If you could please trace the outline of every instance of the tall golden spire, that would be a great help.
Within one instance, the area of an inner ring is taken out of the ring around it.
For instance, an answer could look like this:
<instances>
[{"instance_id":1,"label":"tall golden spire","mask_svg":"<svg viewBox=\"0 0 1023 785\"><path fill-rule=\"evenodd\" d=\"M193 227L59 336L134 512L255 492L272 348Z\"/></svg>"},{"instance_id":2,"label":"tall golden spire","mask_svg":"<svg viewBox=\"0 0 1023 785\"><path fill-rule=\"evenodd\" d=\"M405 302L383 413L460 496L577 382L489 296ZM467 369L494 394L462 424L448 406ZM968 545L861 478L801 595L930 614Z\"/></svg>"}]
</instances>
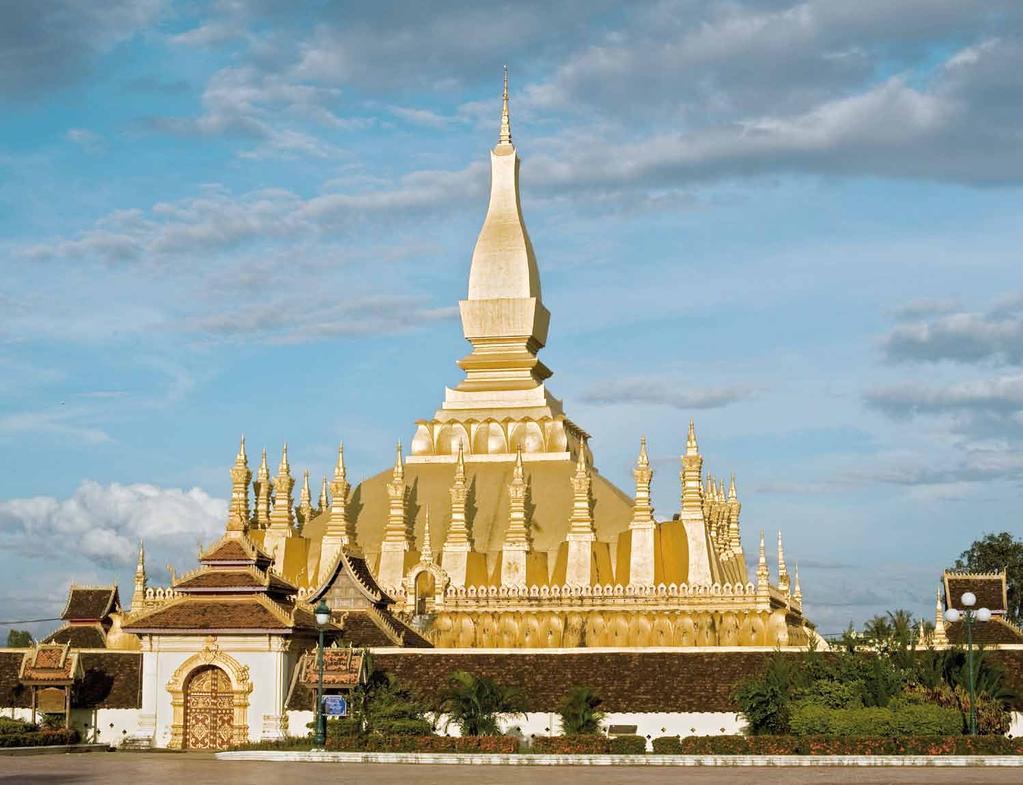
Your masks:
<instances>
[{"instance_id":1,"label":"tall golden spire","mask_svg":"<svg viewBox=\"0 0 1023 785\"><path fill-rule=\"evenodd\" d=\"M454 545L456 550L460 550L469 543L469 535L466 514L466 509L468 494L468 487L466 479L463 446L459 443L453 483L450 489L451 503L451 518L444 544L444 549L450 551Z\"/></svg>"},{"instance_id":2,"label":"tall golden spire","mask_svg":"<svg viewBox=\"0 0 1023 785\"><path fill-rule=\"evenodd\" d=\"M789 576L785 562L782 533L779 529L777 536L777 555L779 579L778 586L784 593L788 593L790 586Z\"/></svg>"},{"instance_id":3,"label":"tall golden spire","mask_svg":"<svg viewBox=\"0 0 1023 785\"><path fill-rule=\"evenodd\" d=\"M408 497L401 443L397 442L395 460L391 481L386 486L389 499L388 516L385 526L381 547L378 580L385 589L392 589L401 585L405 568L405 555L410 549L407 505Z\"/></svg>"},{"instance_id":4,"label":"tall golden spire","mask_svg":"<svg viewBox=\"0 0 1023 785\"><path fill-rule=\"evenodd\" d=\"M758 563L756 572L758 589L762 587L766 588L769 584L769 575L766 556L765 538L765 534L762 529L760 533L758 559Z\"/></svg>"},{"instance_id":5,"label":"tall golden spire","mask_svg":"<svg viewBox=\"0 0 1023 785\"><path fill-rule=\"evenodd\" d=\"M273 482L274 496L274 503L270 518L269 528L277 531L287 536L291 536L295 522L293 506L292 491L295 483L290 471L290 465L288 459L288 450L286 442L282 450L282 456L277 475Z\"/></svg>"},{"instance_id":6,"label":"tall golden spire","mask_svg":"<svg viewBox=\"0 0 1023 785\"><path fill-rule=\"evenodd\" d=\"M330 511L330 515L325 530L325 537L335 537L343 546L352 547L355 543L355 530L348 518L347 503L350 487L347 480L343 448L343 443L339 443L338 456L332 481L330 486L332 495Z\"/></svg>"},{"instance_id":7,"label":"tall golden spire","mask_svg":"<svg viewBox=\"0 0 1023 785\"><path fill-rule=\"evenodd\" d=\"M130 610L136 613L141 610L144 604L145 596L145 592L147 585L147 578L145 566L145 554L143 542L140 539L137 562L135 570L133 593L131 601Z\"/></svg>"},{"instance_id":8,"label":"tall golden spire","mask_svg":"<svg viewBox=\"0 0 1023 785\"><path fill-rule=\"evenodd\" d=\"M654 537L656 528L651 500L651 487L653 474L648 456L646 436L642 436L640 442L640 449L633 472L635 483L635 492L632 520L629 525L630 541L629 585L635 587L649 587L654 585L655 571Z\"/></svg>"},{"instance_id":9,"label":"tall golden spire","mask_svg":"<svg viewBox=\"0 0 1023 785\"><path fill-rule=\"evenodd\" d=\"M254 484L255 498L255 509L253 515L253 524L255 529L264 529L268 527L270 521L271 499L272 484L270 480L266 449L263 447L261 459Z\"/></svg>"},{"instance_id":10,"label":"tall golden spire","mask_svg":"<svg viewBox=\"0 0 1023 785\"><path fill-rule=\"evenodd\" d=\"M430 528L430 515L429 506L426 507L425 514L424 528L420 553L420 560L426 562L433 562L434 558Z\"/></svg>"},{"instance_id":11,"label":"tall golden spire","mask_svg":"<svg viewBox=\"0 0 1023 785\"><path fill-rule=\"evenodd\" d=\"M798 564L798 562L795 567L794 578L794 589L793 596L795 603L801 606L802 600L802 592L800 582Z\"/></svg>"},{"instance_id":12,"label":"tall golden spire","mask_svg":"<svg viewBox=\"0 0 1023 785\"><path fill-rule=\"evenodd\" d=\"M569 535L595 535L592 512L593 502L591 489L592 481L590 470L586 457L586 444L583 440L579 446L577 454L576 469L571 481L573 490L573 507L570 520Z\"/></svg>"},{"instance_id":13,"label":"tall golden spire","mask_svg":"<svg viewBox=\"0 0 1023 785\"><path fill-rule=\"evenodd\" d=\"M230 472L232 483L232 490L226 529L229 536L241 536L247 529L249 518L249 507L248 488L252 475L248 467L244 434L241 438L239 448L234 465Z\"/></svg>"},{"instance_id":14,"label":"tall golden spire","mask_svg":"<svg viewBox=\"0 0 1023 785\"><path fill-rule=\"evenodd\" d=\"M312 517L312 510L310 481L310 473L307 468L304 472L303 483L300 493L299 505L297 510L300 527L304 527Z\"/></svg>"},{"instance_id":15,"label":"tall golden spire","mask_svg":"<svg viewBox=\"0 0 1023 785\"><path fill-rule=\"evenodd\" d=\"M508 79L508 69L506 64L504 67L504 75L501 120L498 145L512 145L512 140L510 128L509 102Z\"/></svg>"},{"instance_id":16,"label":"tall golden spire","mask_svg":"<svg viewBox=\"0 0 1023 785\"><path fill-rule=\"evenodd\" d=\"M942 591L938 590L936 597L935 615L934 626L935 627L933 635L932 642L935 647L943 647L949 644L945 627L944 611L942 597Z\"/></svg>"},{"instance_id":17,"label":"tall golden spire","mask_svg":"<svg viewBox=\"0 0 1023 785\"><path fill-rule=\"evenodd\" d=\"M528 488L525 480L521 448L516 453L512 479L509 485L509 520L504 539L504 546L528 544L528 525L526 503Z\"/></svg>"},{"instance_id":18,"label":"tall golden spire","mask_svg":"<svg viewBox=\"0 0 1023 785\"><path fill-rule=\"evenodd\" d=\"M635 495L633 509L633 518L630 528L652 526L654 522L651 498L651 487L653 474L649 460L646 437L642 436L640 442L640 450L633 472L635 483Z\"/></svg>"}]
</instances>

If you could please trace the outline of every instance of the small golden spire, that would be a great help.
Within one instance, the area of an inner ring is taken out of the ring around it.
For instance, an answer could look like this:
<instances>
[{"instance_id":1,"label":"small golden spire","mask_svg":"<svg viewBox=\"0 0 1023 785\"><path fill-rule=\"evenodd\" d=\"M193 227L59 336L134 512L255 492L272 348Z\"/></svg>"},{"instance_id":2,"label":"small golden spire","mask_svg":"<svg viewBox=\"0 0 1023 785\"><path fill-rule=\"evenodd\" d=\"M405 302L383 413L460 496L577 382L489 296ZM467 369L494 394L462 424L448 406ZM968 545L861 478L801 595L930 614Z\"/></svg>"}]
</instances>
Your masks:
<instances>
[{"instance_id":1,"label":"small golden spire","mask_svg":"<svg viewBox=\"0 0 1023 785\"><path fill-rule=\"evenodd\" d=\"M520 480L524 480L524 470L522 458L522 451L521 446L516 449L516 458L513 473L513 480L519 481Z\"/></svg>"},{"instance_id":2,"label":"small golden spire","mask_svg":"<svg viewBox=\"0 0 1023 785\"><path fill-rule=\"evenodd\" d=\"M932 639L932 642L935 647L947 645L948 641L945 624L942 591L939 589L936 594L935 618L934 623L935 627Z\"/></svg>"},{"instance_id":3,"label":"small golden spire","mask_svg":"<svg viewBox=\"0 0 1023 785\"><path fill-rule=\"evenodd\" d=\"M278 470L279 474L290 473L290 465L288 459L288 444L285 442L282 449L282 456L280 465Z\"/></svg>"},{"instance_id":4,"label":"small golden spire","mask_svg":"<svg viewBox=\"0 0 1023 785\"><path fill-rule=\"evenodd\" d=\"M247 466L247 459L245 437L243 433L241 436L239 450L236 459L236 464L241 465L243 464Z\"/></svg>"},{"instance_id":5,"label":"small golden spire","mask_svg":"<svg viewBox=\"0 0 1023 785\"><path fill-rule=\"evenodd\" d=\"M512 145L512 140L510 126L509 103L508 80L508 69L506 64L504 70L501 122L498 145Z\"/></svg>"},{"instance_id":6,"label":"small golden spire","mask_svg":"<svg viewBox=\"0 0 1023 785\"><path fill-rule=\"evenodd\" d=\"M145 567L145 554L143 541L139 540L139 546L138 557L135 571L133 595L131 600L130 609L133 613L141 610L143 606L145 597L145 592L147 585L147 579Z\"/></svg>"},{"instance_id":7,"label":"small golden spire","mask_svg":"<svg viewBox=\"0 0 1023 785\"><path fill-rule=\"evenodd\" d=\"M339 445L337 462L335 467L334 478L337 481L342 481L346 480L346 471L344 459L343 444L343 440Z\"/></svg>"},{"instance_id":8,"label":"small golden spire","mask_svg":"<svg viewBox=\"0 0 1023 785\"><path fill-rule=\"evenodd\" d=\"M464 451L461 439L458 444L458 448L454 480L456 484L465 482L466 477L465 472Z\"/></svg>"},{"instance_id":9,"label":"small golden spire","mask_svg":"<svg viewBox=\"0 0 1023 785\"><path fill-rule=\"evenodd\" d=\"M731 473L730 482L728 494L728 502L737 502L736 479L735 473Z\"/></svg>"},{"instance_id":10,"label":"small golden spire","mask_svg":"<svg viewBox=\"0 0 1023 785\"><path fill-rule=\"evenodd\" d=\"M421 548L421 561L432 562L434 558L430 528L430 514L429 505L426 505L423 536Z\"/></svg>"},{"instance_id":11,"label":"small golden spire","mask_svg":"<svg viewBox=\"0 0 1023 785\"><path fill-rule=\"evenodd\" d=\"M328 483L327 477L323 475L318 503L318 512L322 512L329 508Z\"/></svg>"},{"instance_id":12,"label":"small golden spire","mask_svg":"<svg viewBox=\"0 0 1023 785\"><path fill-rule=\"evenodd\" d=\"M404 468L401 442L399 440L396 445L395 461L392 475L396 479L404 479Z\"/></svg>"},{"instance_id":13,"label":"small golden spire","mask_svg":"<svg viewBox=\"0 0 1023 785\"><path fill-rule=\"evenodd\" d=\"M307 468L304 472L303 483L300 493L299 505L297 510L299 527L303 527L308 523L312 516L311 492L309 480L311 474Z\"/></svg>"},{"instance_id":14,"label":"small golden spire","mask_svg":"<svg viewBox=\"0 0 1023 785\"><path fill-rule=\"evenodd\" d=\"M580 442L577 454L577 463L575 476L579 478L587 476L586 445L585 439L581 439Z\"/></svg>"},{"instance_id":15,"label":"small golden spire","mask_svg":"<svg viewBox=\"0 0 1023 785\"><path fill-rule=\"evenodd\" d=\"M642 435L640 442L640 450L637 462L637 467L649 467L649 460L647 448L647 440L645 435Z\"/></svg>"},{"instance_id":16,"label":"small golden spire","mask_svg":"<svg viewBox=\"0 0 1023 785\"><path fill-rule=\"evenodd\" d=\"M802 601L802 594L800 582L798 563L795 565L794 578L794 592L793 594L795 602L801 605Z\"/></svg>"},{"instance_id":17,"label":"small golden spire","mask_svg":"<svg viewBox=\"0 0 1023 785\"><path fill-rule=\"evenodd\" d=\"M339 443L338 456L330 488L332 495L329 520L326 529L327 535L340 539L344 546L351 548L355 546L355 534L354 527L347 517L347 500L350 488L346 475L346 470L344 460L343 443Z\"/></svg>"}]
</instances>

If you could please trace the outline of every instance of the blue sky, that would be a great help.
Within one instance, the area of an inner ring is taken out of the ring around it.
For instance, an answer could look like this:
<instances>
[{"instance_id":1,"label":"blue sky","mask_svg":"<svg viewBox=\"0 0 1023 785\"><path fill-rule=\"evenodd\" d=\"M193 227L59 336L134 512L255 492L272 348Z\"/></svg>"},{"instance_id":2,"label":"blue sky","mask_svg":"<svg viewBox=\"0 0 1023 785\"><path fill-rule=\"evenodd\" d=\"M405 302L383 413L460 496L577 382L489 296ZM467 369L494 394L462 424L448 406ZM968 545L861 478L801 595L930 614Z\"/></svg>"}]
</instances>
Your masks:
<instances>
[{"instance_id":1,"label":"blue sky","mask_svg":"<svg viewBox=\"0 0 1023 785\"><path fill-rule=\"evenodd\" d=\"M275 457L287 439L293 467L324 475L341 437L356 478L388 465L395 439L410 439L415 419L432 416L465 348L456 314L486 200L488 149L496 139L502 64L510 65L513 134L522 159L523 204L553 321L544 358L569 415L592 434L598 469L627 489L640 434L651 440L656 510L667 518L678 503L677 456L691 415L710 471L738 476L747 553L754 551L757 531L784 529L789 564L798 562L811 617L828 633L895 606L930 615L939 572L982 531L1022 531L1018 515L1023 454L1023 190L1023 9L1015 2L955 0L832 2L448 3L54 2L0 3L0 455L0 598L6 620L55 616L68 582L129 581L137 540L145 538L154 581L193 564L196 543L220 532L238 434Z\"/></svg>"}]
</instances>

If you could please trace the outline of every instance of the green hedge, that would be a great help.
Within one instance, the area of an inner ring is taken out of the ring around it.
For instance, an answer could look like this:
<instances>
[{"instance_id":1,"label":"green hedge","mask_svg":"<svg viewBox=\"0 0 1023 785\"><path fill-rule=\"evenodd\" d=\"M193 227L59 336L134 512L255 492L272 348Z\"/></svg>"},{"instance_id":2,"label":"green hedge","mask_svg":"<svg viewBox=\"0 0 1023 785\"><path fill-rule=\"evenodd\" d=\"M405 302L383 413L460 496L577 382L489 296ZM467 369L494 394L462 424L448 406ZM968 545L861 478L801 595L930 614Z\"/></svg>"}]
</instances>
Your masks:
<instances>
[{"instance_id":1,"label":"green hedge","mask_svg":"<svg viewBox=\"0 0 1023 785\"><path fill-rule=\"evenodd\" d=\"M5 717L0 717L0 735L20 734L38 731L39 726L28 721Z\"/></svg>"},{"instance_id":2,"label":"green hedge","mask_svg":"<svg viewBox=\"0 0 1023 785\"><path fill-rule=\"evenodd\" d=\"M14 747L59 746L79 743L80 737L79 732L74 729L60 729L58 730L47 730L18 733L7 733L0 736L0 746L5 748Z\"/></svg>"},{"instance_id":3,"label":"green hedge","mask_svg":"<svg viewBox=\"0 0 1023 785\"><path fill-rule=\"evenodd\" d=\"M262 740L233 746L229 750L273 750L296 751L304 751L311 750L315 744L310 736L291 736L279 739Z\"/></svg>"},{"instance_id":4,"label":"green hedge","mask_svg":"<svg viewBox=\"0 0 1023 785\"><path fill-rule=\"evenodd\" d=\"M638 735L624 735L614 737L609 739L609 751L613 754L644 754L646 751L646 738Z\"/></svg>"},{"instance_id":5,"label":"green hedge","mask_svg":"<svg viewBox=\"0 0 1023 785\"><path fill-rule=\"evenodd\" d=\"M465 737L429 736L411 736L407 735L387 736L370 734L362 736L338 736L328 737L326 741L326 749L334 751L452 753L517 753L519 746L519 739L514 736L469 736Z\"/></svg>"},{"instance_id":6,"label":"green hedge","mask_svg":"<svg viewBox=\"0 0 1023 785\"><path fill-rule=\"evenodd\" d=\"M534 738L531 745L531 751L538 754L606 754L610 751L609 738L599 734L579 734L579 735L539 737Z\"/></svg>"},{"instance_id":7,"label":"green hedge","mask_svg":"<svg viewBox=\"0 0 1023 785\"><path fill-rule=\"evenodd\" d=\"M811 704L796 706L791 713L790 726L794 736L874 737L938 736L952 736L960 733L962 729L961 715L957 710L944 708L931 704L909 704L883 708L879 707L861 708L832 708Z\"/></svg>"},{"instance_id":8,"label":"green hedge","mask_svg":"<svg viewBox=\"0 0 1023 785\"><path fill-rule=\"evenodd\" d=\"M1023 738L1010 738L1002 736L965 736L959 735L935 736L873 737L848 738L825 736L722 736L660 737L652 740L655 754L719 755L995 755L1023 755Z\"/></svg>"}]
</instances>

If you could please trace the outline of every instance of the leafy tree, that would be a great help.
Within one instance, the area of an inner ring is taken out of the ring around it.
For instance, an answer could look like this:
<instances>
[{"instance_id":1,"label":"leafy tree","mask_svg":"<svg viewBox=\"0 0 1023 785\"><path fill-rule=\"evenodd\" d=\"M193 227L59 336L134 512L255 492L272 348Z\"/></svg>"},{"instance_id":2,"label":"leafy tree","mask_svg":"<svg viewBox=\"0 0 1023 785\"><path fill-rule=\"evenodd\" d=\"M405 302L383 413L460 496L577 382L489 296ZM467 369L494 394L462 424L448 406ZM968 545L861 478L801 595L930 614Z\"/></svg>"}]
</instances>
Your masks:
<instances>
[{"instance_id":1,"label":"leafy tree","mask_svg":"<svg viewBox=\"0 0 1023 785\"><path fill-rule=\"evenodd\" d=\"M587 686L576 686L568 694L558 711L562 721L562 731L564 735L591 734L599 733L601 721L604 715L598 708L604 701Z\"/></svg>"},{"instance_id":2,"label":"leafy tree","mask_svg":"<svg viewBox=\"0 0 1023 785\"><path fill-rule=\"evenodd\" d=\"M955 562L954 569L975 572L991 572L1006 569L1008 602L1007 615L1010 620L1017 624L1023 623L1023 539L1018 539L1008 532L989 533L973 543Z\"/></svg>"},{"instance_id":3,"label":"leafy tree","mask_svg":"<svg viewBox=\"0 0 1023 785\"><path fill-rule=\"evenodd\" d=\"M523 714L525 707L524 701L518 690L500 685L487 677L478 677L465 671L455 671L450 675L449 680L440 697L438 712L447 715L447 724L456 723L464 736L480 736L499 735L498 716Z\"/></svg>"},{"instance_id":4,"label":"leafy tree","mask_svg":"<svg viewBox=\"0 0 1023 785\"><path fill-rule=\"evenodd\" d=\"M31 647L34 643L34 639L29 631L23 630L10 629L7 636L7 647L12 648L26 648Z\"/></svg>"}]
</instances>

